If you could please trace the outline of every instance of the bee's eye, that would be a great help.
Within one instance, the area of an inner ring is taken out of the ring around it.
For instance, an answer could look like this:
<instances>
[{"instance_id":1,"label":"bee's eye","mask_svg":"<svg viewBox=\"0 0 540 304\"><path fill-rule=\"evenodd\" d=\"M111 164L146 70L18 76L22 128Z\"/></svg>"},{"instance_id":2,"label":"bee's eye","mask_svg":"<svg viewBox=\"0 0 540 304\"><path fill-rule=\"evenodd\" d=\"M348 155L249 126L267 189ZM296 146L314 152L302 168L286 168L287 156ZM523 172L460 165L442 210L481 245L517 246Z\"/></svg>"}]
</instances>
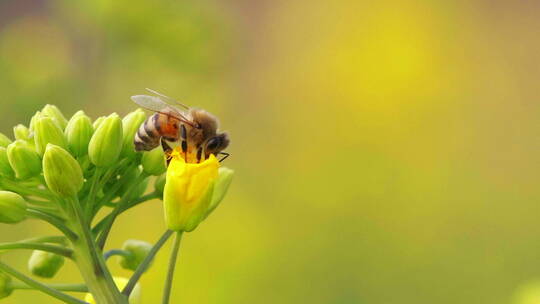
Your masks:
<instances>
[{"instance_id":1,"label":"bee's eye","mask_svg":"<svg viewBox=\"0 0 540 304\"><path fill-rule=\"evenodd\" d=\"M206 147L207 150L212 151L216 150L219 147L220 143L220 138L218 137L214 137L210 139L207 144Z\"/></svg>"}]
</instances>

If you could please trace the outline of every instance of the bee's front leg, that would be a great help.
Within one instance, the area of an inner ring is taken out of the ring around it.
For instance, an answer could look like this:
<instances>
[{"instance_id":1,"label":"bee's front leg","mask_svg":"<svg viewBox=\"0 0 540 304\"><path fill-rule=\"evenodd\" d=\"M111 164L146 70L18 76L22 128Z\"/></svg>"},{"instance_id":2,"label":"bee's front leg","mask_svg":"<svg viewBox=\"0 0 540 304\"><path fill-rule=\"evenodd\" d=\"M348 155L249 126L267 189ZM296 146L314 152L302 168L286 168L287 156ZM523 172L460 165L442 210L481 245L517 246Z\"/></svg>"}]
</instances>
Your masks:
<instances>
[{"instance_id":1,"label":"bee's front leg","mask_svg":"<svg viewBox=\"0 0 540 304\"><path fill-rule=\"evenodd\" d=\"M166 156L167 166L168 166L172 158L171 154L173 151L173 150L166 142L166 141L162 138L160 139L163 150Z\"/></svg>"}]
</instances>

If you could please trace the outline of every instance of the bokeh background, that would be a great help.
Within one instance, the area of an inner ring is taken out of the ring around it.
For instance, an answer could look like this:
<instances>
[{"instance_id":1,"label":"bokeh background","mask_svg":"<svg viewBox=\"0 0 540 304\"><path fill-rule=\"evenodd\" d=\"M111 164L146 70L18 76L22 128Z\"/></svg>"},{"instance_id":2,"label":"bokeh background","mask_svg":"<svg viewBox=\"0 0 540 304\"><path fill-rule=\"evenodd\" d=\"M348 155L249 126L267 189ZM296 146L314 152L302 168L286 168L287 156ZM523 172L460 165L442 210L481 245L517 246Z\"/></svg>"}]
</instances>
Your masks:
<instances>
[{"instance_id":1,"label":"bokeh background","mask_svg":"<svg viewBox=\"0 0 540 304\"><path fill-rule=\"evenodd\" d=\"M536 1L414 1L232 0L171 1L121 0L71 1L67 0L4 0L0 2L0 131L8 134L15 123L27 123L34 112L47 103L57 104L68 117L81 108L94 117L114 112L124 115L136 108L129 98L149 87L215 113L233 138L227 166L236 169L236 178L226 200L207 222L184 238L173 294L174 303L363 303L375 304L434 303L518 303L519 292L540 278L540 4ZM119 247L126 238L134 238L154 242L164 229L161 204L156 200L123 215L112 232L110 247ZM143 303L159 303L169 249L165 248L148 274L142 279ZM2 242L53 231L43 224L29 221L15 226L0 225ZM47 296L33 292L16 292L1 303L57 303ZM28 252L4 254L2 259L24 270ZM74 266L68 262L56 281L81 282ZM108 262L116 275L130 276L112 261Z\"/></svg>"}]
</instances>

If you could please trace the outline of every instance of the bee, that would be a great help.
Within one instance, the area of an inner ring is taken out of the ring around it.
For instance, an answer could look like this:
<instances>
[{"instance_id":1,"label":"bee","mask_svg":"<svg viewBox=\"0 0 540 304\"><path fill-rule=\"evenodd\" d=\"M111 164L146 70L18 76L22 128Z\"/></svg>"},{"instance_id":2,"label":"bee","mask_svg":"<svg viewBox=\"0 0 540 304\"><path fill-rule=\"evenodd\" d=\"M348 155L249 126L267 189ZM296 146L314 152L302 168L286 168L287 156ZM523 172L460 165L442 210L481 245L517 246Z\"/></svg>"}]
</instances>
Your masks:
<instances>
[{"instance_id":1,"label":"bee","mask_svg":"<svg viewBox=\"0 0 540 304\"><path fill-rule=\"evenodd\" d=\"M230 144L229 135L225 132L218 132L219 122L215 116L205 110L186 106L176 101L171 98L150 89L146 89L157 96L140 95L132 96L131 99L142 108L155 112L152 116L148 117L140 126L134 138L135 151L150 151L157 147L161 144L165 152L170 154L174 147L180 146L186 162L194 162L198 163L207 158L212 154L216 156L223 155L220 162L227 158L230 154L222 151ZM162 100L161 97L169 101L173 101L185 110L182 110Z\"/></svg>"}]
</instances>

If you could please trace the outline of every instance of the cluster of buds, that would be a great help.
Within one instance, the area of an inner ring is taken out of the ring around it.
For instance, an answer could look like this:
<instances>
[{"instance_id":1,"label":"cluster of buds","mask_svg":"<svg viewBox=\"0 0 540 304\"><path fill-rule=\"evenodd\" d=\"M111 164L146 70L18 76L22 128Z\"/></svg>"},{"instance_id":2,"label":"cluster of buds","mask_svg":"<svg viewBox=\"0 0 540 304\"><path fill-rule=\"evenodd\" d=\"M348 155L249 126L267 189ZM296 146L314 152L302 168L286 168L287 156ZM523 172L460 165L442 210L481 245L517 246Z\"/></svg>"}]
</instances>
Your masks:
<instances>
[{"instance_id":1,"label":"cluster of buds","mask_svg":"<svg viewBox=\"0 0 540 304\"><path fill-rule=\"evenodd\" d=\"M213 155L200 164L186 163L180 153L173 152L171 164L167 167L166 156L161 147L147 152L135 152L133 140L136 132L147 117L144 111L138 109L122 118L116 113L93 120L82 111L77 112L68 120L56 106L48 105L33 116L27 126L20 124L14 127L13 138L0 133L0 223L15 224L29 218L33 218L50 222L65 234L64 239L48 239L35 245L16 246L10 243L0 244L0 249L36 248L29 260L29 268L32 274L44 278L51 278L60 270L66 257L75 260L83 255L76 252L81 249L77 242L84 234L84 224L88 228L93 245L85 250L91 250L94 246L99 255L115 218L125 211L143 202L153 199L163 199L167 226L174 231L192 231L216 208L225 195L232 179L233 171L222 166ZM135 271L149 253L152 246L145 242L130 239L117 251L121 253L119 262L123 268ZM3 289L12 279L0 268L0 298L10 295L12 290ZM108 215L98 220L97 213L108 207L110 211ZM114 278L116 285L126 284L122 279ZM93 287L89 285L90 293Z\"/></svg>"}]
</instances>

